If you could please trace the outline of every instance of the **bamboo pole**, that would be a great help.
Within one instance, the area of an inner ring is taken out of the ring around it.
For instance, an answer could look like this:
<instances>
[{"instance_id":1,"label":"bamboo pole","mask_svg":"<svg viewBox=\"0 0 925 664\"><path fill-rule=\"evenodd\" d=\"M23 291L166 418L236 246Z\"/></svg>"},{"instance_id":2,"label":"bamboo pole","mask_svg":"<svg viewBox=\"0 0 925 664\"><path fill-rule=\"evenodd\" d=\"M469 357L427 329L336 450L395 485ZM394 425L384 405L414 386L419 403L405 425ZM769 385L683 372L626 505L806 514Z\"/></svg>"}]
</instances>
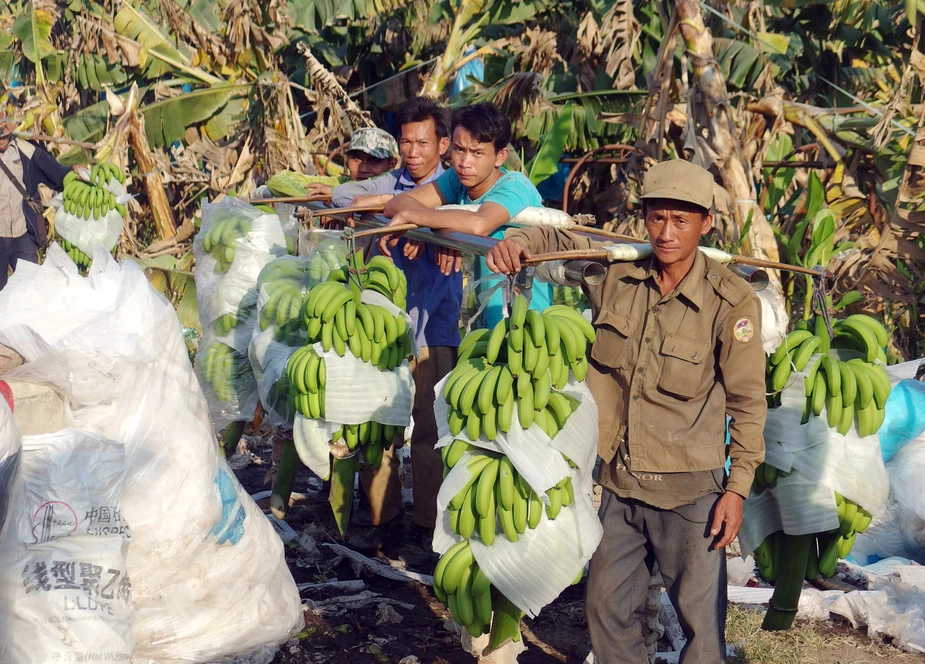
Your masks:
<instances>
[{"instance_id":1,"label":"bamboo pole","mask_svg":"<svg viewBox=\"0 0 925 664\"><path fill-rule=\"evenodd\" d=\"M37 134L25 132L13 132L14 137L30 140L55 143L79 147L92 150L96 148L96 144L78 141L62 137L58 137L41 134Z\"/></svg>"},{"instance_id":2,"label":"bamboo pole","mask_svg":"<svg viewBox=\"0 0 925 664\"><path fill-rule=\"evenodd\" d=\"M299 203L318 202L326 202L330 200L330 196L324 195L304 195L306 196L282 197L276 197L260 199L252 199L249 203L253 205L286 203L287 204Z\"/></svg>"}]
</instances>

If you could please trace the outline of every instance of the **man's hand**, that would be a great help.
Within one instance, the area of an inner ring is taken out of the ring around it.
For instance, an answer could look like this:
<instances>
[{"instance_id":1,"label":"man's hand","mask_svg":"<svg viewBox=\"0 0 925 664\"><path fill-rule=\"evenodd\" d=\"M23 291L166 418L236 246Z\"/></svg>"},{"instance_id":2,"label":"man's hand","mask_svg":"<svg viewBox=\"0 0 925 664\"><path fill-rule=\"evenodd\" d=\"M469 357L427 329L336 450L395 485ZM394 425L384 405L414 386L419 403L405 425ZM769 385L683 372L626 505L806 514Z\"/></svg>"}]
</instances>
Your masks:
<instances>
[{"instance_id":1,"label":"man's hand","mask_svg":"<svg viewBox=\"0 0 925 664\"><path fill-rule=\"evenodd\" d=\"M523 261L531 257L531 252L524 246L510 239L505 239L498 242L489 252L486 257L486 263L488 268L494 272L499 272L508 275L515 274L521 270Z\"/></svg>"},{"instance_id":2,"label":"man's hand","mask_svg":"<svg viewBox=\"0 0 925 664\"><path fill-rule=\"evenodd\" d=\"M720 499L716 502L713 521L710 532L711 536L718 538L713 545L713 550L721 549L729 545L736 537L741 527L743 519L743 497L731 491L726 491Z\"/></svg>"},{"instance_id":3,"label":"man's hand","mask_svg":"<svg viewBox=\"0 0 925 664\"><path fill-rule=\"evenodd\" d=\"M436 247L435 261L443 275L448 276L452 273L461 271L462 266L462 256L459 251L443 247Z\"/></svg>"},{"instance_id":4,"label":"man's hand","mask_svg":"<svg viewBox=\"0 0 925 664\"><path fill-rule=\"evenodd\" d=\"M405 231L399 231L381 235L379 239L379 247L380 253L391 259L391 253L388 249L397 246L399 239L403 236ZM408 242L406 246L405 254L408 258L412 259L417 257L421 250L420 243L416 243ZM405 219L403 213L399 212L394 216L386 227L388 228L409 223ZM407 248L409 244L414 244L418 246L413 256L409 256Z\"/></svg>"},{"instance_id":5,"label":"man's hand","mask_svg":"<svg viewBox=\"0 0 925 664\"><path fill-rule=\"evenodd\" d=\"M330 199L333 193L334 186L315 182L313 183L309 183L306 188L306 192L308 196L312 196L320 198Z\"/></svg>"},{"instance_id":6,"label":"man's hand","mask_svg":"<svg viewBox=\"0 0 925 664\"><path fill-rule=\"evenodd\" d=\"M351 203L351 207L372 206L385 206L387 202L393 198L395 194L389 194L367 194L356 196Z\"/></svg>"}]
</instances>

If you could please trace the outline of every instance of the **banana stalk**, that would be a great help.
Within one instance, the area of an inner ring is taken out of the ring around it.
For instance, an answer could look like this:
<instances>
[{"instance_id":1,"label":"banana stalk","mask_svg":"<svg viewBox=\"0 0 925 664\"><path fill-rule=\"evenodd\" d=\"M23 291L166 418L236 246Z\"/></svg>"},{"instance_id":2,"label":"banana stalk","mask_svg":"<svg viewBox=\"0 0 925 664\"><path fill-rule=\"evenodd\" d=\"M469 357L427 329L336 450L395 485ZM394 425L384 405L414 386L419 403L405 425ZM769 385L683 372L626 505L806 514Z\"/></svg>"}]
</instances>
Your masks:
<instances>
[{"instance_id":1,"label":"banana stalk","mask_svg":"<svg viewBox=\"0 0 925 664\"><path fill-rule=\"evenodd\" d=\"M353 500L354 479L358 468L358 456L343 459L333 458L332 463L331 482L329 496L329 502L342 538L347 528Z\"/></svg>"},{"instance_id":2,"label":"banana stalk","mask_svg":"<svg viewBox=\"0 0 925 664\"><path fill-rule=\"evenodd\" d=\"M797 611L803 583L807 570L811 547L814 543L814 534L793 536L778 532L777 577L774 592L770 601L768 610L761 628L768 631L788 630L791 626Z\"/></svg>"},{"instance_id":3,"label":"banana stalk","mask_svg":"<svg viewBox=\"0 0 925 664\"><path fill-rule=\"evenodd\" d=\"M500 592L493 587L491 591L492 597L492 606L494 610L489 639L489 652L496 650L510 641L521 641L520 620L524 615L522 611Z\"/></svg>"},{"instance_id":4,"label":"banana stalk","mask_svg":"<svg viewBox=\"0 0 925 664\"><path fill-rule=\"evenodd\" d=\"M285 445L281 457L270 500L270 508L273 515L279 519L284 519L287 513L292 489L300 462L294 442L290 439Z\"/></svg>"},{"instance_id":5,"label":"banana stalk","mask_svg":"<svg viewBox=\"0 0 925 664\"><path fill-rule=\"evenodd\" d=\"M221 442L221 446L225 457L227 458L234 454L236 447L242 436L248 421L236 421L229 424L224 431Z\"/></svg>"}]
</instances>

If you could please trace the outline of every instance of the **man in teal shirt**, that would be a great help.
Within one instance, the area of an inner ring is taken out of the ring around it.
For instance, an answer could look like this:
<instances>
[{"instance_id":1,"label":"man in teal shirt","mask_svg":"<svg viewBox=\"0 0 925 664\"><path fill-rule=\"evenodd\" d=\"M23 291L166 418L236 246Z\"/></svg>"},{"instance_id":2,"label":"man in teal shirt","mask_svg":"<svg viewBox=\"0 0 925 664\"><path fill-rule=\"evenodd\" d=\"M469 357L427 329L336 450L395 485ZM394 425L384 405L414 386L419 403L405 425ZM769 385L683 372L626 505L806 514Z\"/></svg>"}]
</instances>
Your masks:
<instances>
[{"instance_id":1,"label":"man in teal shirt","mask_svg":"<svg viewBox=\"0 0 925 664\"><path fill-rule=\"evenodd\" d=\"M433 182L397 196L386 204L384 215L392 218L391 225L412 224L437 230L451 230L501 239L510 220L526 208L542 205L542 199L536 188L523 174L501 168L509 153L508 145L512 136L511 125L506 116L493 104L484 103L458 108L452 115L452 139L450 154L453 168L443 173ZM500 288L492 295L480 322L490 327L502 318L502 294ZM542 310L552 303L552 286L545 283L533 282L531 308ZM461 264L458 255L451 250L439 249L435 258L444 274L460 270ZM397 247L399 234L382 236L379 249L387 256L391 255L389 249ZM405 257L413 259L421 255L421 243L406 242L402 251ZM434 209L446 204L474 204L480 206L474 211ZM474 279L478 280L491 274L480 256L475 265Z\"/></svg>"}]
</instances>

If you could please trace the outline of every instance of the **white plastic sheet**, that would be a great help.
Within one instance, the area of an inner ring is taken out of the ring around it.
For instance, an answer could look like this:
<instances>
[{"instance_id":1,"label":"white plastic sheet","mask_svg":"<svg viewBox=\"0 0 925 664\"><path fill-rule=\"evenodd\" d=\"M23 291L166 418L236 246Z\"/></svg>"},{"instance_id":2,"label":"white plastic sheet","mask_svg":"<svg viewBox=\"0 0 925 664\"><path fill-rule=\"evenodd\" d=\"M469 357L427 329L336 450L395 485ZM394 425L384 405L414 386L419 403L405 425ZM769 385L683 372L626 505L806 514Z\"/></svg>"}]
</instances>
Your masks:
<instances>
[{"instance_id":1,"label":"white plastic sheet","mask_svg":"<svg viewBox=\"0 0 925 664\"><path fill-rule=\"evenodd\" d=\"M578 400L580 404L554 442L537 426L524 431L517 420L516 408L510 430L507 434L500 432L494 442L483 440L473 441L462 433L456 436L484 449L508 455L515 468L545 502L549 502L545 492L568 475L572 478L576 501L568 508L564 508L554 521L544 515L536 529L529 529L513 542L499 535L490 547L473 538L470 544L480 568L500 591L529 616L534 617L572 583L580 570L589 561L603 534L602 526L592 503L593 489L591 475L597 447L598 422L596 405L588 388L572 379L562 392ZM470 475L467 463L472 454L467 452L446 477L439 492L437 522L433 542L433 551L442 554L460 539L450 528L447 505L463 487ZM453 440L446 426L446 404L441 394L446 377L435 386L436 401L434 405L440 438L436 447L443 447ZM569 467L562 454L569 456L580 468L574 469Z\"/></svg>"},{"instance_id":2,"label":"white plastic sheet","mask_svg":"<svg viewBox=\"0 0 925 664\"><path fill-rule=\"evenodd\" d=\"M153 289L141 269L133 263L117 264L106 254L98 255L86 279L60 250L53 247L44 265L21 264L0 296L0 341L23 355L25 363L4 377L50 385L65 398L67 425L117 441L124 445L125 465L124 516L133 529L127 564L132 584L135 648L131 656L136 664L214 662L229 656L260 652L262 656L303 627L300 599L285 562L281 541L254 501L246 494L219 453L205 398L190 364L181 327L171 304Z\"/></svg>"},{"instance_id":3,"label":"white plastic sheet","mask_svg":"<svg viewBox=\"0 0 925 664\"><path fill-rule=\"evenodd\" d=\"M8 561L14 559L17 540L15 529L11 526L12 520L11 500L20 490L21 439L19 429L5 400L0 399L0 560ZM0 592L0 663L11 662L11 654L13 630L13 609L16 597L10 592Z\"/></svg>"}]
</instances>

